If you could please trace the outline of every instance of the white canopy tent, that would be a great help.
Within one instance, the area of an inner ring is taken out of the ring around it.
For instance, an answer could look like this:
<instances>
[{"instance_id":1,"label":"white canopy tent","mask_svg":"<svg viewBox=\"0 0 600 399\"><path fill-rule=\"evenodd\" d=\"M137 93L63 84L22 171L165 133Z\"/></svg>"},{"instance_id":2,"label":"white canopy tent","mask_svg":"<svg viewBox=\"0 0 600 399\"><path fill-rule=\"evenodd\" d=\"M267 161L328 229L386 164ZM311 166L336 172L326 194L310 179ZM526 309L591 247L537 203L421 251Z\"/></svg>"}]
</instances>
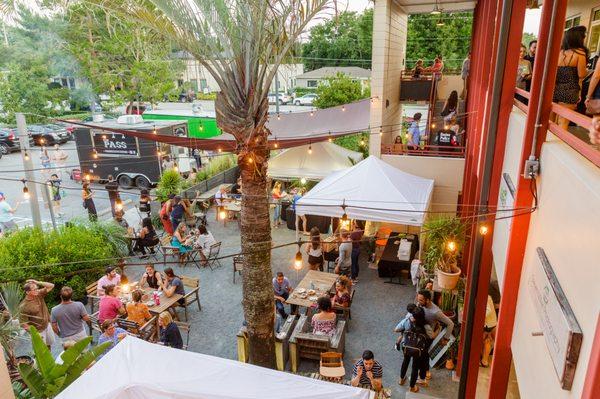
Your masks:
<instances>
[{"instance_id":1,"label":"white canopy tent","mask_svg":"<svg viewBox=\"0 0 600 399\"><path fill-rule=\"evenodd\" d=\"M333 172L351 167L355 163L360 161L363 157L361 153L349 150L338 145L326 141L290 148L285 150L269 160L268 167L268 175L276 179L288 179L305 178L309 180L321 180Z\"/></svg>"},{"instance_id":2,"label":"white canopy tent","mask_svg":"<svg viewBox=\"0 0 600 399\"><path fill-rule=\"evenodd\" d=\"M56 397L56 399L220 399L228 398L233 399L243 398L279 399L283 397L293 399L369 399L369 391L362 389L326 382L207 355L175 349L154 344L132 337L127 337L111 350L92 367Z\"/></svg>"},{"instance_id":3,"label":"white canopy tent","mask_svg":"<svg viewBox=\"0 0 600 399\"><path fill-rule=\"evenodd\" d=\"M341 217L344 212L342 204L346 205L345 211L349 218L361 220L393 223L414 226L422 226L426 212L429 208L433 189L434 181L409 174L398 169L373 156L369 157L350 168L333 173L321 181L296 203L296 214L300 216L306 214L334 217Z\"/></svg>"}]
</instances>

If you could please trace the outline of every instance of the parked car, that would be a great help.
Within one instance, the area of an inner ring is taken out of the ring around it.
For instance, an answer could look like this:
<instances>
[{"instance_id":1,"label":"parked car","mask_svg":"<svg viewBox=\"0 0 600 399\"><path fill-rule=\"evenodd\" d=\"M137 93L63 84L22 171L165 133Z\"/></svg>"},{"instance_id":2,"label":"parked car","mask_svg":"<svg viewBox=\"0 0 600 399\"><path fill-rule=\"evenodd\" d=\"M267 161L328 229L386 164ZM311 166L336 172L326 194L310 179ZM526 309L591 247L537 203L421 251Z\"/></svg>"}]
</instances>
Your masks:
<instances>
[{"instance_id":1,"label":"parked car","mask_svg":"<svg viewBox=\"0 0 600 399\"><path fill-rule=\"evenodd\" d=\"M277 100L277 97L276 93L272 93L268 94L268 100L269 104L275 104L278 100L280 105L285 105L291 102L292 101L292 97L284 93L279 93L278 98Z\"/></svg>"},{"instance_id":2,"label":"parked car","mask_svg":"<svg viewBox=\"0 0 600 399\"><path fill-rule=\"evenodd\" d=\"M48 125L29 125L28 130L36 145L40 146L45 145L47 146L57 144L61 144L67 142L69 138L69 135L66 129L54 126Z\"/></svg>"},{"instance_id":3,"label":"parked car","mask_svg":"<svg viewBox=\"0 0 600 399\"><path fill-rule=\"evenodd\" d=\"M0 153L5 155L12 152L20 151L20 145L19 140L18 133L16 128L0 127ZM29 138L30 146L34 146L34 142L32 138Z\"/></svg>"},{"instance_id":4,"label":"parked car","mask_svg":"<svg viewBox=\"0 0 600 399\"><path fill-rule=\"evenodd\" d=\"M317 98L317 94L312 93L308 93L300 97L295 98L293 103L298 106L303 105L313 105L313 101Z\"/></svg>"},{"instance_id":5,"label":"parked car","mask_svg":"<svg viewBox=\"0 0 600 399\"><path fill-rule=\"evenodd\" d=\"M68 134L69 140L73 140L74 139L73 135L73 131L74 131L76 126L70 123L64 122L57 122L52 124L48 124L47 126L52 127L59 130L64 129L66 130Z\"/></svg>"}]
</instances>

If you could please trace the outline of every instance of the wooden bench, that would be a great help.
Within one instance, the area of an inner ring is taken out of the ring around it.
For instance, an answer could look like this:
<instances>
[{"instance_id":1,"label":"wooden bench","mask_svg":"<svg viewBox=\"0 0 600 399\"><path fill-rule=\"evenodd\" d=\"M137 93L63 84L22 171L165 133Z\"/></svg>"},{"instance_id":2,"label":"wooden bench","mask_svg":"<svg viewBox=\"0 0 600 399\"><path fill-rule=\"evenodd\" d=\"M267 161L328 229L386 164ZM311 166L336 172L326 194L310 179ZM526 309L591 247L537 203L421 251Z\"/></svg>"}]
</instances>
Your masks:
<instances>
[{"instance_id":1,"label":"wooden bench","mask_svg":"<svg viewBox=\"0 0 600 399\"><path fill-rule=\"evenodd\" d=\"M289 341L297 322L297 316L290 314L281 327L279 333L275 335L275 350L277 371L285 371L289 356ZM249 341L246 327L242 326L237 335L237 342L238 360L241 362L247 363L249 359Z\"/></svg>"},{"instance_id":2,"label":"wooden bench","mask_svg":"<svg viewBox=\"0 0 600 399\"><path fill-rule=\"evenodd\" d=\"M310 333L310 320L306 315L302 315L299 320L290 339L290 350L291 368L293 372L297 371L300 358L306 358L316 360L320 360L321 353L326 352L337 352L343 354L345 349L345 321L338 321L336 327L336 334L332 337Z\"/></svg>"}]
</instances>

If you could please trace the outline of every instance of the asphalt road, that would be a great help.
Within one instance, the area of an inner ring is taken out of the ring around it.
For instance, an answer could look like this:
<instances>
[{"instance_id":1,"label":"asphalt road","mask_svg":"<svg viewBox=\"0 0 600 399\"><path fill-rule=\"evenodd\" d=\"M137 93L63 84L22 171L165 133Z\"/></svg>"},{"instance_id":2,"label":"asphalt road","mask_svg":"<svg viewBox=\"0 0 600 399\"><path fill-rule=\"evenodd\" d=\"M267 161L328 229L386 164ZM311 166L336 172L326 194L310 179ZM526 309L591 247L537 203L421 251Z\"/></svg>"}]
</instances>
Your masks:
<instances>
[{"instance_id":1,"label":"asphalt road","mask_svg":"<svg viewBox=\"0 0 600 399\"><path fill-rule=\"evenodd\" d=\"M61 211L64 215L55 220L60 224L74 217L82 217L87 218L87 211L82 207L81 190L81 184L68 178L70 171L75 168L80 168L74 140L61 145L61 149L69 156L62 167L50 171L42 170L39 157L40 153L40 147L34 147L30 153L35 169L35 181L42 182L47 181L51 173L57 173L62 180L62 187L65 194L61 202ZM25 178L21 152L15 152L4 156L0 160L0 191L4 193L8 202L13 208L18 207L13 220L20 226L32 225L31 212L31 201L23 199L23 184L19 182L3 180L1 178L20 179ZM98 213L110 207L107 194L102 185L92 185L95 195L94 200ZM36 184L39 205L43 224L48 227L52 223L49 211L43 200L41 191L45 186L40 184ZM131 199L137 202L138 198L137 190L133 189L134 194L121 193L122 200ZM49 155L55 150L49 149Z\"/></svg>"}]
</instances>

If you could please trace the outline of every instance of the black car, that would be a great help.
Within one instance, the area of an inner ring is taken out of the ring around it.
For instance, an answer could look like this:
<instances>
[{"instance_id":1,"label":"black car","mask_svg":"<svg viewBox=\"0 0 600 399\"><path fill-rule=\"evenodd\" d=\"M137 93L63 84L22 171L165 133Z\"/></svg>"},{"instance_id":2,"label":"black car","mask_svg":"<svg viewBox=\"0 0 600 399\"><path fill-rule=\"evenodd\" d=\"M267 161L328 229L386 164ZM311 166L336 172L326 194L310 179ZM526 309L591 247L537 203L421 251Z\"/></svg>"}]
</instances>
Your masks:
<instances>
[{"instance_id":1,"label":"black car","mask_svg":"<svg viewBox=\"0 0 600 399\"><path fill-rule=\"evenodd\" d=\"M60 144L65 143L69 140L69 135L66 129L58 127L55 125L29 125L28 130L30 134L34 141L35 145L41 146L43 145L48 146L56 144Z\"/></svg>"},{"instance_id":2,"label":"black car","mask_svg":"<svg viewBox=\"0 0 600 399\"><path fill-rule=\"evenodd\" d=\"M0 127L0 153L4 155L12 152L19 151L20 149L18 134L17 130L14 128ZM34 141L30 137L30 146L33 146Z\"/></svg>"}]
</instances>

